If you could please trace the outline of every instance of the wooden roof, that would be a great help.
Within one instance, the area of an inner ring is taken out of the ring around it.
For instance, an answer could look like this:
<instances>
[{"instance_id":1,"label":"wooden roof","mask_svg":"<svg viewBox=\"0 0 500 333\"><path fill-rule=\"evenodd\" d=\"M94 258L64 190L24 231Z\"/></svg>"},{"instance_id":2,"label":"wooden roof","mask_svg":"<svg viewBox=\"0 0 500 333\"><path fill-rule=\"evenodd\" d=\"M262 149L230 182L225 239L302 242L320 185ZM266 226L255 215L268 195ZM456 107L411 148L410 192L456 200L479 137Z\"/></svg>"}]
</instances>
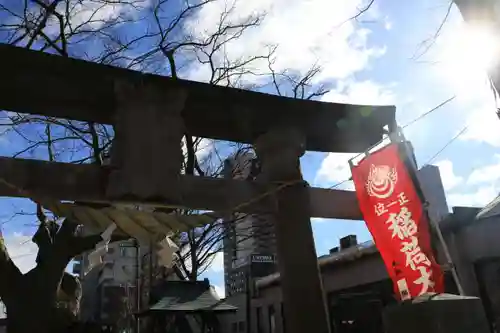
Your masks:
<instances>
[{"instance_id":1,"label":"wooden roof","mask_svg":"<svg viewBox=\"0 0 500 333\"><path fill-rule=\"evenodd\" d=\"M395 106L365 106L301 100L183 80L174 80L168 77L143 73L49 54L0 44L0 70L4 79L0 81L0 90L2 94L0 101L0 109L108 124L112 123L115 110L114 82L118 79L139 84L151 84L166 89L187 89L188 97L183 116L189 133L195 136L248 143L253 143L257 136L276 126L293 126L299 128L306 134L306 150L329 152L361 152L380 140L384 132L383 126L395 124Z\"/></svg>"},{"instance_id":2,"label":"wooden roof","mask_svg":"<svg viewBox=\"0 0 500 333\"><path fill-rule=\"evenodd\" d=\"M148 309L140 314L143 315L158 312L171 312L194 313L205 312L209 311L216 312L236 312L238 308L220 299L213 287L209 285L208 280L203 281L167 281L160 285L152 289L152 297L155 303Z\"/></svg>"}]
</instances>

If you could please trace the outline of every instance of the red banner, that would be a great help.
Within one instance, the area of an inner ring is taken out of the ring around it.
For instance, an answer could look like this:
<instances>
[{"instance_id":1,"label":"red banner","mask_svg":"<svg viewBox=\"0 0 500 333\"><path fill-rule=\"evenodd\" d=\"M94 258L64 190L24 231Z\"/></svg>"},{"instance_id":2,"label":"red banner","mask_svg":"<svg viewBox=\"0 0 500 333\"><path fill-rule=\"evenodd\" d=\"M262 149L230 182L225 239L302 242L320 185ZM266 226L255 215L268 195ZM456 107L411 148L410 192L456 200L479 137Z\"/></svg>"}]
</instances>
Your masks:
<instances>
[{"instance_id":1,"label":"red banner","mask_svg":"<svg viewBox=\"0 0 500 333\"><path fill-rule=\"evenodd\" d=\"M366 157L357 165L352 167L352 175L355 186L360 209L386 266L388 272L394 284L396 294L403 300L410 299L428 292L444 293L443 277L440 267L436 263L431 247L428 218L424 212L422 203L406 165L400 156L398 144L392 144Z\"/></svg>"}]
</instances>

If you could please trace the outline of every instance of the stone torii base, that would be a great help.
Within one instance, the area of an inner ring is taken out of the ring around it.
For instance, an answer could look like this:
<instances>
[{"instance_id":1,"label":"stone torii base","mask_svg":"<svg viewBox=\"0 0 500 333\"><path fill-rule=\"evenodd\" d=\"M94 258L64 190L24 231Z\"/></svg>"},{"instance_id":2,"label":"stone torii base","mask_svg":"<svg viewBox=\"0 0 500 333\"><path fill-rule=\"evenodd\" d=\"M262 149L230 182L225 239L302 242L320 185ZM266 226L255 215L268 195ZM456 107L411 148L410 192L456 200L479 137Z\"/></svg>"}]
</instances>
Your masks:
<instances>
[{"instance_id":1,"label":"stone torii base","mask_svg":"<svg viewBox=\"0 0 500 333\"><path fill-rule=\"evenodd\" d=\"M489 333L490 329L488 323L481 300L476 297L459 296L448 294L433 295L425 295L410 301L397 305L389 307L384 311L384 327L386 333L455 333Z\"/></svg>"}]
</instances>

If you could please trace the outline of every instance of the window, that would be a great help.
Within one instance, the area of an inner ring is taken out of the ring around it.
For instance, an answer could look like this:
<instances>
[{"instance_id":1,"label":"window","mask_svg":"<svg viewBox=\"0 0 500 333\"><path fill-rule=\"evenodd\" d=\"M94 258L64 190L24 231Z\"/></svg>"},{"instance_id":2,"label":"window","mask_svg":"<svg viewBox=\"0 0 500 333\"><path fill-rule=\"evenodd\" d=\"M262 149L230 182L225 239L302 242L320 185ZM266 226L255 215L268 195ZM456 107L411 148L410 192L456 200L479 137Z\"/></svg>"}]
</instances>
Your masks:
<instances>
[{"instance_id":1,"label":"window","mask_svg":"<svg viewBox=\"0 0 500 333\"><path fill-rule=\"evenodd\" d=\"M120 256L124 257L127 256L127 248L125 247L120 247Z\"/></svg>"},{"instance_id":2,"label":"window","mask_svg":"<svg viewBox=\"0 0 500 333\"><path fill-rule=\"evenodd\" d=\"M244 321L242 321L238 323L238 328L239 332L245 332L245 326L246 326Z\"/></svg>"},{"instance_id":3,"label":"window","mask_svg":"<svg viewBox=\"0 0 500 333\"><path fill-rule=\"evenodd\" d=\"M275 311L273 305L272 305L268 307L269 319L269 333L275 333L276 331Z\"/></svg>"},{"instance_id":4,"label":"window","mask_svg":"<svg viewBox=\"0 0 500 333\"><path fill-rule=\"evenodd\" d=\"M230 330L234 333L237 333L238 328L238 324L235 322L233 322L232 325L232 330Z\"/></svg>"}]
</instances>

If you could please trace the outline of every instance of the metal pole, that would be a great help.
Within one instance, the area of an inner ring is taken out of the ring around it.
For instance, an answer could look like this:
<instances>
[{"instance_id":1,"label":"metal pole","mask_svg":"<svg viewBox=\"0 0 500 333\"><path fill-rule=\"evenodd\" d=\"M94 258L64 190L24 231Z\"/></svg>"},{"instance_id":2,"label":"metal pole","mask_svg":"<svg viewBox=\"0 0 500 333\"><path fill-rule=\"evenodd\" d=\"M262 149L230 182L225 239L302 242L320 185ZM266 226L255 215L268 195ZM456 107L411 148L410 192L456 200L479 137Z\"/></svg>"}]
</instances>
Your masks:
<instances>
[{"instance_id":1,"label":"metal pole","mask_svg":"<svg viewBox=\"0 0 500 333\"><path fill-rule=\"evenodd\" d=\"M141 293L140 288L140 249L138 241L134 237L134 245L136 249L136 312L137 314L140 310ZM138 316L136 316L136 325L135 329L136 333L140 333L140 320Z\"/></svg>"},{"instance_id":2,"label":"metal pole","mask_svg":"<svg viewBox=\"0 0 500 333\"><path fill-rule=\"evenodd\" d=\"M250 263L248 267L245 281L246 285L246 315L245 313L246 319L246 333L251 333L251 300L253 296L253 291L251 282L252 268L251 270L252 263L251 258L249 261Z\"/></svg>"},{"instance_id":3,"label":"metal pole","mask_svg":"<svg viewBox=\"0 0 500 333\"><path fill-rule=\"evenodd\" d=\"M429 214L427 212L427 207L423 209L425 209L428 217L431 224L434 228L438 236L438 238L441 244L443 251L445 255L446 259L448 265L451 270L452 276L455 282L460 295L465 295L464 291L459 279L456 269L454 265L447 245L445 241L441 231L439 225L434 219L430 218ZM428 205L427 201L425 206L429 206Z\"/></svg>"},{"instance_id":4,"label":"metal pole","mask_svg":"<svg viewBox=\"0 0 500 333\"><path fill-rule=\"evenodd\" d=\"M151 294L153 283L153 263L154 265L153 259L153 255L154 243L151 239L150 241L149 258L149 281L148 300L148 306L151 305L152 299Z\"/></svg>"},{"instance_id":5,"label":"metal pole","mask_svg":"<svg viewBox=\"0 0 500 333\"><path fill-rule=\"evenodd\" d=\"M424 202L423 205L424 214L426 215L431 225L436 232L448 265L451 270L452 276L455 282L460 295L465 295L457 273L450 254L449 249L447 245L440 229L439 225L430 215L428 211L429 206L429 202L425 198L425 194L420 189L420 194ZM415 156L413 151L408 148L408 142L399 128L398 131L395 135L390 135L391 142L396 143L402 143L404 147L407 156L412 159L411 164L413 169L412 171L416 177L418 170ZM414 179L418 182L418 180L418 178ZM415 185L419 186L418 183Z\"/></svg>"}]
</instances>

